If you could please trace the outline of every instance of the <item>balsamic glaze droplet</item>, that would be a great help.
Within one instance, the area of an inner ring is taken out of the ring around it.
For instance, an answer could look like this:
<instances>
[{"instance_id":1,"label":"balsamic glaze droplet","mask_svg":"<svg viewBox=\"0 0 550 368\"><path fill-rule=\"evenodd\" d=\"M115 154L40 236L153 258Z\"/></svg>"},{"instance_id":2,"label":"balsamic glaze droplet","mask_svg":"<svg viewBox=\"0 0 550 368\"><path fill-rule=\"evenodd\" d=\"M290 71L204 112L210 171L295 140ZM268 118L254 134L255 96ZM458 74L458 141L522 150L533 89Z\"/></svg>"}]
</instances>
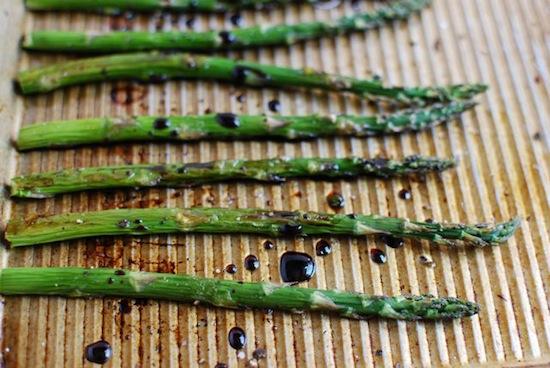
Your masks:
<instances>
[{"instance_id":1,"label":"balsamic glaze droplet","mask_svg":"<svg viewBox=\"0 0 550 368\"><path fill-rule=\"evenodd\" d=\"M158 130L166 129L170 127L170 120L164 117L160 117L156 119L155 120L153 124L154 128Z\"/></svg>"},{"instance_id":2,"label":"balsamic glaze droplet","mask_svg":"<svg viewBox=\"0 0 550 368\"><path fill-rule=\"evenodd\" d=\"M272 241L268 240L264 241L263 245L265 250L269 250L273 249L275 245L274 244Z\"/></svg>"},{"instance_id":3,"label":"balsamic glaze droplet","mask_svg":"<svg viewBox=\"0 0 550 368\"><path fill-rule=\"evenodd\" d=\"M268 102L268 106L269 110L276 113L280 112L281 108L281 104L279 100L275 99L272 100Z\"/></svg>"},{"instance_id":4,"label":"balsamic glaze droplet","mask_svg":"<svg viewBox=\"0 0 550 368\"><path fill-rule=\"evenodd\" d=\"M247 337L245 333L241 328L237 327L233 327L229 332L228 336L228 340L231 347L237 350L241 349L245 346L247 341Z\"/></svg>"},{"instance_id":5,"label":"balsamic glaze droplet","mask_svg":"<svg viewBox=\"0 0 550 368\"><path fill-rule=\"evenodd\" d=\"M231 274L235 274L237 271L238 270L236 265L234 264L228 264L225 269L227 273Z\"/></svg>"},{"instance_id":6,"label":"balsamic glaze droplet","mask_svg":"<svg viewBox=\"0 0 550 368\"><path fill-rule=\"evenodd\" d=\"M239 103L244 103L246 100L246 95L244 94L239 94L236 98Z\"/></svg>"},{"instance_id":7,"label":"balsamic glaze droplet","mask_svg":"<svg viewBox=\"0 0 550 368\"><path fill-rule=\"evenodd\" d=\"M303 226L299 224L285 224L280 226L279 231L283 236L295 236L301 234Z\"/></svg>"},{"instance_id":8,"label":"balsamic glaze droplet","mask_svg":"<svg viewBox=\"0 0 550 368\"><path fill-rule=\"evenodd\" d=\"M283 281L288 282L296 283L310 280L313 276L315 274L316 268L315 262L311 256L307 254L293 251L288 251L281 256L280 263L280 274Z\"/></svg>"},{"instance_id":9,"label":"balsamic glaze droplet","mask_svg":"<svg viewBox=\"0 0 550 368\"><path fill-rule=\"evenodd\" d=\"M231 14L230 21L235 27L239 27L242 25L243 21L242 15L240 13L236 13L232 15Z\"/></svg>"},{"instance_id":10,"label":"balsamic glaze droplet","mask_svg":"<svg viewBox=\"0 0 550 368\"><path fill-rule=\"evenodd\" d=\"M345 200L342 194L336 192L332 192L328 194L326 198L329 205L333 210L337 210L343 208L345 203Z\"/></svg>"},{"instance_id":11,"label":"balsamic glaze droplet","mask_svg":"<svg viewBox=\"0 0 550 368\"><path fill-rule=\"evenodd\" d=\"M244 262L245 268L246 269L249 271L253 271L257 270L260 266L260 262L258 258L254 255L249 255L245 258Z\"/></svg>"},{"instance_id":12,"label":"balsamic glaze droplet","mask_svg":"<svg viewBox=\"0 0 550 368\"><path fill-rule=\"evenodd\" d=\"M98 364L105 364L112 356L112 349L110 344L104 340L100 340L85 347L85 353L86 359L90 362Z\"/></svg>"},{"instance_id":13,"label":"balsamic glaze droplet","mask_svg":"<svg viewBox=\"0 0 550 368\"><path fill-rule=\"evenodd\" d=\"M316 252L317 256L326 256L332 253L332 246L327 240L323 239L322 239L317 242L316 247Z\"/></svg>"},{"instance_id":14,"label":"balsamic glaze droplet","mask_svg":"<svg viewBox=\"0 0 550 368\"><path fill-rule=\"evenodd\" d=\"M404 241L402 238L398 238L390 235L382 235L381 238L382 241L385 245L395 249L403 247L404 243Z\"/></svg>"},{"instance_id":15,"label":"balsamic glaze droplet","mask_svg":"<svg viewBox=\"0 0 550 368\"><path fill-rule=\"evenodd\" d=\"M406 200L410 200L412 198L412 194L409 190L405 189L401 189L398 194L401 199Z\"/></svg>"},{"instance_id":16,"label":"balsamic glaze droplet","mask_svg":"<svg viewBox=\"0 0 550 368\"><path fill-rule=\"evenodd\" d=\"M195 18L193 17L191 17L187 19L185 23L187 28L191 29L192 27L193 29L195 22Z\"/></svg>"},{"instance_id":17,"label":"balsamic glaze droplet","mask_svg":"<svg viewBox=\"0 0 550 368\"><path fill-rule=\"evenodd\" d=\"M221 113L216 115L216 121L222 126L226 128L237 128L240 126L240 122L238 116L234 114L230 113Z\"/></svg>"},{"instance_id":18,"label":"balsamic glaze droplet","mask_svg":"<svg viewBox=\"0 0 550 368\"><path fill-rule=\"evenodd\" d=\"M126 219L123 219L117 223L117 226L120 228L128 228L130 225L130 221Z\"/></svg>"},{"instance_id":19,"label":"balsamic glaze droplet","mask_svg":"<svg viewBox=\"0 0 550 368\"><path fill-rule=\"evenodd\" d=\"M218 362L215 366L214 368L228 368L227 364Z\"/></svg>"},{"instance_id":20,"label":"balsamic glaze droplet","mask_svg":"<svg viewBox=\"0 0 550 368\"><path fill-rule=\"evenodd\" d=\"M236 42L236 37L232 32L226 31L222 31L220 32L219 33L219 37L221 38L223 46L224 45L230 45Z\"/></svg>"},{"instance_id":21,"label":"balsamic glaze droplet","mask_svg":"<svg viewBox=\"0 0 550 368\"><path fill-rule=\"evenodd\" d=\"M385 253L381 250L377 248L372 248L370 251L370 256L373 262L377 263L378 264L383 264L387 262L387 258Z\"/></svg>"},{"instance_id":22,"label":"balsamic glaze droplet","mask_svg":"<svg viewBox=\"0 0 550 368\"><path fill-rule=\"evenodd\" d=\"M125 275L125 271L121 270L115 270L114 274L118 276L123 276Z\"/></svg>"}]
</instances>

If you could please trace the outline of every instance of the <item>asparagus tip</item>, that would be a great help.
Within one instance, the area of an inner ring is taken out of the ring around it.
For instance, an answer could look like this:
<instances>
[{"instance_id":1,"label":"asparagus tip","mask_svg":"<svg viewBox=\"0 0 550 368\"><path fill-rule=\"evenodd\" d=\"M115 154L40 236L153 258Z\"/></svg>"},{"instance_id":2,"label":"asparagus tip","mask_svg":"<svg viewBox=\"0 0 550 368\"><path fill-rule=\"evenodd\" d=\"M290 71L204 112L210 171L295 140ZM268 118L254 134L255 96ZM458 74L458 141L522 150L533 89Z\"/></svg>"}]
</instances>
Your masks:
<instances>
[{"instance_id":1,"label":"asparagus tip","mask_svg":"<svg viewBox=\"0 0 550 368\"><path fill-rule=\"evenodd\" d=\"M517 217L505 222L494 224L496 225L490 226L483 224L478 225L474 228L478 231L478 241L474 241L473 243L479 246L498 245L504 242L510 238L515 232L521 223L521 219L518 217Z\"/></svg>"}]
</instances>

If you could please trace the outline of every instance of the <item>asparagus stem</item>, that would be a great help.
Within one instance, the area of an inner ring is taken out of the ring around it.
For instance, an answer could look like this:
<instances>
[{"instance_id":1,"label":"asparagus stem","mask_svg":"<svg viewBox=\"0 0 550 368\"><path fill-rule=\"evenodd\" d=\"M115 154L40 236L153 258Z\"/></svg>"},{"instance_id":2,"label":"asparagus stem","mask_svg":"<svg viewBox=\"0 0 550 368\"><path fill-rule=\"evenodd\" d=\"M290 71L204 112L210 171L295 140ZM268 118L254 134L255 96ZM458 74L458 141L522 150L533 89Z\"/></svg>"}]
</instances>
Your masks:
<instances>
[{"instance_id":1,"label":"asparagus stem","mask_svg":"<svg viewBox=\"0 0 550 368\"><path fill-rule=\"evenodd\" d=\"M179 31L163 32L145 32L133 31L113 32L102 34L84 32L44 30L31 33L24 38L22 45L25 49L31 50L48 51L100 53L111 53L135 51L158 50L210 51L224 49L237 49L255 47L279 45L289 45L302 41L356 31L361 31L377 27L396 19L405 19L412 13L421 9L429 4L431 0L396 0L372 12L360 13L343 17L333 22L314 21L290 25L284 24L273 26L257 26L232 30L197 32L183 32Z\"/></svg>"},{"instance_id":2,"label":"asparagus stem","mask_svg":"<svg viewBox=\"0 0 550 368\"><path fill-rule=\"evenodd\" d=\"M476 105L470 101L459 101L446 104L437 104L421 109L411 109L388 115L367 116L334 115L330 116L311 115L307 116L237 116L230 114L191 116L152 117L148 116L120 118L97 118L39 123L23 127L20 131L16 144L19 150L113 142L170 140L189 141L207 139L238 139L267 138L293 140L319 137L350 136L361 137L375 135L400 133L406 131L417 131L429 128L451 119ZM228 119L235 123L229 125L222 123Z\"/></svg>"},{"instance_id":3,"label":"asparagus stem","mask_svg":"<svg viewBox=\"0 0 550 368\"><path fill-rule=\"evenodd\" d=\"M443 87L385 87L377 79L365 80L317 72L310 69L294 69L217 57L199 56L184 53L171 54L141 53L123 54L70 61L26 71L19 72L16 83L23 94L45 93L59 88L93 82L116 80L162 81L171 78L201 79L231 82L258 87L295 87L353 93L365 98L382 99L408 104L420 104L469 99L487 89L486 85L476 84L454 85Z\"/></svg>"},{"instance_id":4,"label":"asparagus stem","mask_svg":"<svg viewBox=\"0 0 550 368\"><path fill-rule=\"evenodd\" d=\"M169 1L163 0L26 0L25 2L28 9L35 11L57 10L66 11L90 11L111 14L115 14L124 11L129 11L150 12L160 10L183 11L216 12L232 11L242 9L262 9L298 3L309 3L311 4L322 3L322 0L173 0Z\"/></svg>"},{"instance_id":5,"label":"asparagus stem","mask_svg":"<svg viewBox=\"0 0 550 368\"><path fill-rule=\"evenodd\" d=\"M44 216L35 216L25 219L15 219L9 222L4 236L13 247L26 246L87 237L114 235L139 235L181 233L250 233L274 236L342 235L359 236L374 234L387 234L398 237L430 240L438 244L452 245L460 241L466 244L481 247L498 244L509 238L515 231L519 223L519 218L493 226L481 225L445 224L430 222L421 222L375 215L353 215L327 214L297 211L277 211L257 209L197 208L148 208L144 209L122 209Z\"/></svg>"},{"instance_id":6,"label":"asparagus stem","mask_svg":"<svg viewBox=\"0 0 550 368\"><path fill-rule=\"evenodd\" d=\"M328 158L267 159L254 161L240 160L227 160L199 163L161 165L155 164L81 168L16 177L11 181L11 195L15 197L40 198L51 197L58 194L89 190L164 186L175 187L190 186L232 180L253 180L267 182L283 182L287 179L303 177L336 179L367 175L382 177L399 176L445 170L455 165L455 161L451 160L416 156L410 156L401 161L397 161L380 158L370 160L357 157L336 159Z\"/></svg>"},{"instance_id":7,"label":"asparagus stem","mask_svg":"<svg viewBox=\"0 0 550 368\"><path fill-rule=\"evenodd\" d=\"M229 280L204 278L188 275L181 275L100 268L93 269L66 267L64 268L7 268L0 271L0 293L4 295L50 295L72 297L115 297L160 299L192 303L202 303L218 307L236 309L250 308L261 309L272 309L291 312L314 311L334 314L347 318L362 319L374 317L403 320L436 320L467 317L478 313L480 307L475 303L450 297L438 298L429 295L417 296L373 296L352 292L295 287L267 282L241 282Z\"/></svg>"}]
</instances>

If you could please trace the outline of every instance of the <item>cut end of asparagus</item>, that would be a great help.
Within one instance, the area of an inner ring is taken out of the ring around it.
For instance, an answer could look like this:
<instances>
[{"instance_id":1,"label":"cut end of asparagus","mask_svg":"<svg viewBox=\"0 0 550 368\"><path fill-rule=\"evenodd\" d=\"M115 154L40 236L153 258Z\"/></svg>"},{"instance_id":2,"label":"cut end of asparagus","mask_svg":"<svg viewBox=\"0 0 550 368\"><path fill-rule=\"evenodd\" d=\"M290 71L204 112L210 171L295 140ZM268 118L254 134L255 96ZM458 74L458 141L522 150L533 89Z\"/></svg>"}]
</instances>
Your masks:
<instances>
[{"instance_id":1,"label":"cut end of asparagus","mask_svg":"<svg viewBox=\"0 0 550 368\"><path fill-rule=\"evenodd\" d=\"M487 91L489 87L485 84L462 84L460 85L454 85L450 90L449 100L467 100L471 99L477 95L483 93Z\"/></svg>"}]
</instances>

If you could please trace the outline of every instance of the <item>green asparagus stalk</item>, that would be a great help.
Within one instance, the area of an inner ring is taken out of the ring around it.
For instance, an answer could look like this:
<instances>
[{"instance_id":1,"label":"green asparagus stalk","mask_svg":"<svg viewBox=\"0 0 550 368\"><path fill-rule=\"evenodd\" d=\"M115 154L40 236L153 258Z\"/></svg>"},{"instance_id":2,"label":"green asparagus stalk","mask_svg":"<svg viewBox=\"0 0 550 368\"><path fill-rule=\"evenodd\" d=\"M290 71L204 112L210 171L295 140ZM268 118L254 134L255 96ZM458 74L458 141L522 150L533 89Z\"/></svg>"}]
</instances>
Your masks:
<instances>
[{"instance_id":1,"label":"green asparagus stalk","mask_svg":"<svg viewBox=\"0 0 550 368\"><path fill-rule=\"evenodd\" d=\"M179 31L161 32L126 31L101 34L85 32L69 31L56 31L52 30L36 31L23 38L22 47L28 50L51 51L64 52L111 53L152 50L208 51L228 49L237 49L266 46L283 45L289 45L302 41L356 31L362 31L380 26L395 19L405 19L412 13L421 9L429 4L431 0L396 0L372 12L360 13L343 17L334 22L313 21L291 25L284 24L273 26L257 26L232 30L199 32L183 32Z\"/></svg>"},{"instance_id":2,"label":"green asparagus stalk","mask_svg":"<svg viewBox=\"0 0 550 368\"><path fill-rule=\"evenodd\" d=\"M277 211L257 209L197 208L148 208L144 209L119 209L79 213L69 213L47 216L35 216L25 219L13 219L8 224L5 235L6 240L14 247L26 246L87 237L114 235L141 235L183 233L249 233L276 236L342 235L359 236L374 234L385 234L403 238L426 239L438 244L452 245L458 242L480 247L499 244L509 238L515 231L519 223L518 219L492 226L486 225L467 225L412 221L405 219L386 217L375 215L347 215L294 211Z\"/></svg>"},{"instance_id":3,"label":"green asparagus stalk","mask_svg":"<svg viewBox=\"0 0 550 368\"><path fill-rule=\"evenodd\" d=\"M314 4L324 2L321 0L173 0L169 1L163 0L25 0L26 6L29 10L38 11L56 10L67 11L90 11L111 14L115 14L125 11L151 12L159 10L183 11L218 12L233 11L243 9L263 9L296 3L307 3Z\"/></svg>"},{"instance_id":4,"label":"green asparagus stalk","mask_svg":"<svg viewBox=\"0 0 550 368\"><path fill-rule=\"evenodd\" d=\"M198 79L224 81L258 87L295 87L353 93L365 98L384 99L405 104L420 104L468 99L486 90L488 86L477 84L454 85L443 87L385 87L378 79L365 80L317 72L310 69L294 69L217 57L199 56L184 53L172 54L163 54L152 52L114 55L71 61L25 71L19 73L16 82L21 92L25 94L45 93L64 87L94 82L117 80L160 81L172 78Z\"/></svg>"},{"instance_id":5,"label":"green asparagus stalk","mask_svg":"<svg viewBox=\"0 0 550 368\"><path fill-rule=\"evenodd\" d=\"M281 158L251 161L243 160L225 160L202 163L197 163L162 165L155 164L81 168L16 177L11 181L11 195L15 197L38 198L51 197L58 194L89 190L124 188L155 187L160 186L177 187L190 186L232 180L251 180L280 183L290 178L308 177L333 179L340 178L348 178L364 175L383 177L421 174L431 171L441 171L456 165L454 160L414 156L410 156L401 161L397 161L379 158L369 160L357 157L347 158L299 158L293 159Z\"/></svg>"},{"instance_id":6,"label":"green asparagus stalk","mask_svg":"<svg viewBox=\"0 0 550 368\"><path fill-rule=\"evenodd\" d=\"M296 287L265 282L242 282L230 280L204 278L188 275L181 275L100 268L93 269L67 267L63 268L7 268L0 271L0 293L4 295L30 295L78 297L114 297L159 299L191 303L201 303L218 307L236 309L248 308L263 309L270 309L293 312L312 311L335 314L347 318L362 319L374 317L403 320L436 320L467 317L478 313L480 307L475 303L450 297L438 298L429 295L417 296L375 296L338 290L326 290Z\"/></svg>"},{"instance_id":7,"label":"green asparagus stalk","mask_svg":"<svg viewBox=\"0 0 550 368\"><path fill-rule=\"evenodd\" d=\"M306 116L281 116L277 115L239 116L225 113L221 114L197 116L177 116L165 117L143 116L104 118L97 118L39 123L23 127L20 131L16 144L19 150L129 141L186 141L222 139L244 139L263 138L294 140L320 137L349 136L361 137L375 135L400 133L406 131L417 131L429 128L451 119L476 105L470 101L458 101L447 104L437 104L421 109L411 109L388 115L368 116L335 115L329 116L310 115Z\"/></svg>"}]
</instances>

